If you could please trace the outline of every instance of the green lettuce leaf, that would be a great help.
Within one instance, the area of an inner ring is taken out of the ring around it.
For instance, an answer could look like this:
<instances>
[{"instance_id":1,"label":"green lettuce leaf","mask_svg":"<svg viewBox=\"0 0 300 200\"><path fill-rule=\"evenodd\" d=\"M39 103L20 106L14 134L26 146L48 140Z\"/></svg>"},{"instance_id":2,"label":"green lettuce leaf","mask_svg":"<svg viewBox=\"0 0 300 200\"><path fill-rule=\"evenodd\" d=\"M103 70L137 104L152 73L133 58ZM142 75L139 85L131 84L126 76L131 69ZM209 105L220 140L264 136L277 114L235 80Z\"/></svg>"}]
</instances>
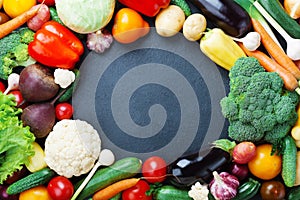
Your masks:
<instances>
[{"instance_id":1,"label":"green lettuce leaf","mask_svg":"<svg viewBox=\"0 0 300 200\"><path fill-rule=\"evenodd\" d=\"M22 122L19 118L19 114L23 111L19 108L16 108L16 103L13 95L5 95L0 92L0 185L7 179L7 177L17 170L20 170L23 166L25 164L29 162L29 156L34 155L33 144L35 139L34 134L30 132L30 128L28 126L24 128Z\"/></svg>"}]
</instances>

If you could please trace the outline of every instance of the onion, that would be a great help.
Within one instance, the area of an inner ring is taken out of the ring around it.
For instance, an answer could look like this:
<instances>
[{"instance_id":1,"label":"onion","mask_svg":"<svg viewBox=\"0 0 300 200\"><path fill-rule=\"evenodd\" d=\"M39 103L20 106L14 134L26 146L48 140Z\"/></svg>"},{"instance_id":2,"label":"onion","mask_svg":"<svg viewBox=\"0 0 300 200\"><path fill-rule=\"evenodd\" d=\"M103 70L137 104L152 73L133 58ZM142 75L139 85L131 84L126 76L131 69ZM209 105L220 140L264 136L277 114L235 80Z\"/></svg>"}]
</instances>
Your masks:
<instances>
[{"instance_id":1,"label":"onion","mask_svg":"<svg viewBox=\"0 0 300 200\"><path fill-rule=\"evenodd\" d=\"M18 196L20 195L8 195L6 191L7 187L8 186L0 185L0 199L3 200L18 200Z\"/></svg>"},{"instance_id":2,"label":"onion","mask_svg":"<svg viewBox=\"0 0 300 200\"><path fill-rule=\"evenodd\" d=\"M232 162L229 168L229 173L237 177L240 181L245 179L249 174L249 170L247 164L240 164Z\"/></svg>"}]
</instances>

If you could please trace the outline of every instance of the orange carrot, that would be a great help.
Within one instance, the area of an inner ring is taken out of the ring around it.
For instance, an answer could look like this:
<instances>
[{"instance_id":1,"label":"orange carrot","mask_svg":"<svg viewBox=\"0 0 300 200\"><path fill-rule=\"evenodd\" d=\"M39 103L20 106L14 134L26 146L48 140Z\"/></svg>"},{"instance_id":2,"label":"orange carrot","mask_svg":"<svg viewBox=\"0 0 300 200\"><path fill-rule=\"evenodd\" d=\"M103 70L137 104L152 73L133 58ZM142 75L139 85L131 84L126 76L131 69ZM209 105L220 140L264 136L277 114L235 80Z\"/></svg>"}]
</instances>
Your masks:
<instances>
[{"instance_id":1,"label":"orange carrot","mask_svg":"<svg viewBox=\"0 0 300 200\"><path fill-rule=\"evenodd\" d=\"M13 31L21 26L37 14L40 7L40 6L36 9L31 9L12 19L0 25L0 39L11 33Z\"/></svg>"},{"instance_id":2,"label":"orange carrot","mask_svg":"<svg viewBox=\"0 0 300 200\"><path fill-rule=\"evenodd\" d=\"M140 179L138 178L128 178L130 179L125 179L117 182L95 193L92 198L94 200L107 200L113 197L119 193L136 185L137 183Z\"/></svg>"},{"instance_id":3,"label":"orange carrot","mask_svg":"<svg viewBox=\"0 0 300 200\"><path fill-rule=\"evenodd\" d=\"M298 82L294 75L290 72L284 68L279 64L264 53L258 50L252 51L247 50L242 43L239 43L239 45L244 51L248 56L255 57L259 62L264 69L269 72L277 72L279 75L283 80L285 88L291 91L297 90L295 89L298 88Z\"/></svg>"},{"instance_id":4,"label":"orange carrot","mask_svg":"<svg viewBox=\"0 0 300 200\"><path fill-rule=\"evenodd\" d=\"M295 64L287 55L281 48L271 37L260 23L258 20L252 18L251 20L254 30L259 33L261 37L261 41L264 47L272 58L279 64L287 70L291 72L296 78L298 81L300 78L300 71L298 67Z\"/></svg>"}]
</instances>

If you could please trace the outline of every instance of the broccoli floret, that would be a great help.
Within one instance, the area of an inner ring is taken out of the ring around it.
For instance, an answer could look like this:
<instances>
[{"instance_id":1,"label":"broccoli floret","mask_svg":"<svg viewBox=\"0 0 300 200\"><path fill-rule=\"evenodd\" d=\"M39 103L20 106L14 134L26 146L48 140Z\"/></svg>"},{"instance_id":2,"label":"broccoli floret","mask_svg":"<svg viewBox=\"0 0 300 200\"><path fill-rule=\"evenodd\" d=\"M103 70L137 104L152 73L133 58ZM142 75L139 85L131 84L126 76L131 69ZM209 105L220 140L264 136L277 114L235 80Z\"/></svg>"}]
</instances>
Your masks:
<instances>
[{"instance_id":1,"label":"broccoli floret","mask_svg":"<svg viewBox=\"0 0 300 200\"><path fill-rule=\"evenodd\" d=\"M234 65L230 70L229 73L229 77L230 79L234 77L241 76L246 76L250 77L256 73L266 71L261 66L257 59L256 59L253 57L242 57L238 59L237 60Z\"/></svg>"},{"instance_id":2,"label":"broccoli floret","mask_svg":"<svg viewBox=\"0 0 300 200\"><path fill-rule=\"evenodd\" d=\"M28 45L32 40L33 42L34 32L32 31L28 28L22 28L18 30L13 32L0 40L0 78L6 80L11 73L12 73L14 68L18 66L26 66L35 62L29 55L28 52Z\"/></svg>"},{"instance_id":3,"label":"broccoli floret","mask_svg":"<svg viewBox=\"0 0 300 200\"><path fill-rule=\"evenodd\" d=\"M287 124L278 124L271 130L266 132L264 137L263 140L270 143L275 144L276 144L283 138L288 134L291 128L291 126Z\"/></svg>"},{"instance_id":4,"label":"broccoli floret","mask_svg":"<svg viewBox=\"0 0 300 200\"><path fill-rule=\"evenodd\" d=\"M228 136L234 140L241 142L242 141L251 141L255 142L258 141L263 138L264 134L264 133L260 131L255 128L251 124L243 123L240 121L231 121L229 126L228 129Z\"/></svg>"},{"instance_id":5,"label":"broccoli floret","mask_svg":"<svg viewBox=\"0 0 300 200\"><path fill-rule=\"evenodd\" d=\"M237 105L234 100L234 98L231 98L233 97L229 95L229 96L222 99L221 100L220 102L222 110L222 114L227 118L231 120L235 120L238 119L238 113L239 111Z\"/></svg>"},{"instance_id":6,"label":"broccoli floret","mask_svg":"<svg viewBox=\"0 0 300 200\"><path fill-rule=\"evenodd\" d=\"M286 91L283 87L284 86L283 81L277 73L273 72L266 72L261 65L255 65L256 61L251 57L243 57L237 61L230 71L230 73L233 72L230 77L230 91L227 97L223 98L220 103L222 110L223 116L228 119L230 124L228 129L229 135L233 140L242 141L246 140L255 142L265 137L268 142L272 140L267 138L278 138L287 134L297 119L296 107L299 102L298 94L295 92ZM274 137L270 135L274 132ZM257 69L258 66L262 69Z\"/></svg>"}]
</instances>

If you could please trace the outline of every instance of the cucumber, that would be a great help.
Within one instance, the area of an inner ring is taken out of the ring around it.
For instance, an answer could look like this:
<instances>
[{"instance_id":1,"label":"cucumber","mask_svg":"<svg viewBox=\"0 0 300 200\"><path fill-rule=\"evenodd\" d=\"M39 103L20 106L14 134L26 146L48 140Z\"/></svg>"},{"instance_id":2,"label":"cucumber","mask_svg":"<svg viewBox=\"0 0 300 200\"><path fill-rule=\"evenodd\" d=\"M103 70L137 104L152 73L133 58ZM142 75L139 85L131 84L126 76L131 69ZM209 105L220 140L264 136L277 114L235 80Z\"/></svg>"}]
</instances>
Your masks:
<instances>
[{"instance_id":1,"label":"cucumber","mask_svg":"<svg viewBox=\"0 0 300 200\"><path fill-rule=\"evenodd\" d=\"M69 98L71 98L74 91L75 90L79 80L80 75L80 71L78 69L74 69L75 76L75 80L72 84L66 91L58 100L58 102L65 102L69 100L71 99Z\"/></svg>"},{"instance_id":2,"label":"cucumber","mask_svg":"<svg viewBox=\"0 0 300 200\"><path fill-rule=\"evenodd\" d=\"M300 25L292 18L286 13L282 5L279 0L258 0L258 1L266 10L280 25L290 36L296 38L300 39Z\"/></svg>"},{"instance_id":3,"label":"cucumber","mask_svg":"<svg viewBox=\"0 0 300 200\"><path fill-rule=\"evenodd\" d=\"M133 157L127 157L117 161L112 165L108 167L102 168L96 171L96 172L92 178L81 192L76 200L82 200L87 198L94 193L99 190L105 188L105 187L125 178L130 178L134 176L141 171L142 162L140 159ZM84 177L83 179L77 182L74 187L76 192L77 189L81 184L84 181Z\"/></svg>"},{"instance_id":4,"label":"cucumber","mask_svg":"<svg viewBox=\"0 0 300 200\"><path fill-rule=\"evenodd\" d=\"M289 192L287 198L288 196L287 200L299 200L300 194L300 186L299 186L292 188Z\"/></svg>"},{"instance_id":5,"label":"cucumber","mask_svg":"<svg viewBox=\"0 0 300 200\"><path fill-rule=\"evenodd\" d=\"M297 148L294 139L289 135L287 135L287 136L283 138L283 144L284 146L282 158L282 176L284 183L287 187L293 187L296 179L296 166L297 152Z\"/></svg>"},{"instance_id":6,"label":"cucumber","mask_svg":"<svg viewBox=\"0 0 300 200\"><path fill-rule=\"evenodd\" d=\"M29 175L15 182L8 187L6 192L8 193L6 194L12 195L17 194L29 189L40 185L45 184L50 181L50 180L55 174L56 173L52 170L48 168L43 168L45 169L40 170Z\"/></svg>"},{"instance_id":7,"label":"cucumber","mask_svg":"<svg viewBox=\"0 0 300 200\"><path fill-rule=\"evenodd\" d=\"M233 198L231 199L234 200L248 200L254 197L257 193L258 192L261 185L258 181L251 178L249 178L249 180L238 187L238 191L237 195Z\"/></svg>"},{"instance_id":8,"label":"cucumber","mask_svg":"<svg viewBox=\"0 0 300 200\"><path fill-rule=\"evenodd\" d=\"M188 190L180 189L177 188L171 185L164 185L156 190L153 195L153 199L156 200L190 200L193 198L190 198L188 194Z\"/></svg>"},{"instance_id":9,"label":"cucumber","mask_svg":"<svg viewBox=\"0 0 300 200\"><path fill-rule=\"evenodd\" d=\"M185 0L171 0L170 3L178 6L182 9L185 15L188 16L192 14L192 12L189 5L188 4Z\"/></svg>"}]
</instances>

